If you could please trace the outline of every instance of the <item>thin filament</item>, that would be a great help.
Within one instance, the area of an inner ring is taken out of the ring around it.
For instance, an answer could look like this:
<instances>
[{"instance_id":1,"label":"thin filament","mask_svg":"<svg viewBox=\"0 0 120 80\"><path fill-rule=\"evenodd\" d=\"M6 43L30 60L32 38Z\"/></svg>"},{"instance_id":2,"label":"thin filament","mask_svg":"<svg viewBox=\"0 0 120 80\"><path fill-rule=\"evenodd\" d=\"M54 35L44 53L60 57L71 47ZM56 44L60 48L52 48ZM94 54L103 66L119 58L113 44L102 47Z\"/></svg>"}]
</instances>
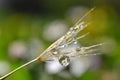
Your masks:
<instances>
[{"instance_id":1,"label":"thin filament","mask_svg":"<svg viewBox=\"0 0 120 80\"><path fill-rule=\"evenodd\" d=\"M24 64L17 68L5 75L0 78L0 80L3 80L17 71L26 66L38 60L37 58L34 59Z\"/></svg>"}]
</instances>

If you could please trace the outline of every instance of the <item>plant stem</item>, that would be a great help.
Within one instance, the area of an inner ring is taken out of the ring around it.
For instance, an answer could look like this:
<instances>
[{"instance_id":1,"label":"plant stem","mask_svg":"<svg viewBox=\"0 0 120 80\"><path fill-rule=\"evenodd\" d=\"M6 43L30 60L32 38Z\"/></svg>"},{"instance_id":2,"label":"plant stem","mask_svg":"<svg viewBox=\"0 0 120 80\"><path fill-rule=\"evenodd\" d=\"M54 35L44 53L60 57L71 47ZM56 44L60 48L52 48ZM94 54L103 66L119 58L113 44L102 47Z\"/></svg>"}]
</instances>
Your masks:
<instances>
[{"instance_id":1,"label":"plant stem","mask_svg":"<svg viewBox=\"0 0 120 80\"><path fill-rule=\"evenodd\" d=\"M17 68L13 70L7 74L1 77L0 80L2 80L6 79L6 78L14 73L24 67L38 60L38 58L36 58L24 64Z\"/></svg>"}]
</instances>

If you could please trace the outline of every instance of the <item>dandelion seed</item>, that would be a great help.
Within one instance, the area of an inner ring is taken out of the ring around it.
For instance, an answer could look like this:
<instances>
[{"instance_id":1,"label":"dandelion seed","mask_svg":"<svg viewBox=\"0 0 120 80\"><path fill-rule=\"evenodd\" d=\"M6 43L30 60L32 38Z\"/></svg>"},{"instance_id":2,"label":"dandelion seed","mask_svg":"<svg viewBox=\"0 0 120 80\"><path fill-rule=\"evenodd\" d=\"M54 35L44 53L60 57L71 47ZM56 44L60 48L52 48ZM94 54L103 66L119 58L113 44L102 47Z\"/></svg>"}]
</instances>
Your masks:
<instances>
[{"instance_id":1,"label":"dandelion seed","mask_svg":"<svg viewBox=\"0 0 120 80\"><path fill-rule=\"evenodd\" d=\"M89 25L89 23L85 24L84 20L83 22L81 22L84 18L85 17L92 12L94 8L92 9L87 13L76 23L74 27L70 28L70 30L63 36L56 41L51 45L40 55L36 58L21 66L12 71L4 76L0 78L0 80L2 80L6 78L20 69L34 62L39 60L39 61L43 62L41 61L50 61L55 59L59 60L59 63L64 66L68 66L70 63L71 58L73 57L86 56L96 51L95 49L94 51L94 48L100 46L104 44L91 45L93 46L86 47L82 47L78 45L78 41L77 40L86 36L88 33L79 37L77 37L78 33L82 30Z\"/></svg>"}]
</instances>

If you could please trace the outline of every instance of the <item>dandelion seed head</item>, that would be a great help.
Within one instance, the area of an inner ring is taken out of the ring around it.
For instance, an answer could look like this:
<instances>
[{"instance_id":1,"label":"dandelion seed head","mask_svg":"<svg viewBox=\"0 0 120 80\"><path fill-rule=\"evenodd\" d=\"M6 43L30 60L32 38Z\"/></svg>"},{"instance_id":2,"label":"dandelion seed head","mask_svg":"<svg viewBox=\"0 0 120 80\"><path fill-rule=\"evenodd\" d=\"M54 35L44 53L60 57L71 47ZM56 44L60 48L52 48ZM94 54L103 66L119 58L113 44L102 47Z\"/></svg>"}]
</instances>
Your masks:
<instances>
[{"instance_id":1,"label":"dandelion seed head","mask_svg":"<svg viewBox=\"0 0 120 80\"><path fill-rule=\"evenodd\" d=\"M87 56L91 54L96 52L97 51L93 48L95 48L102 45L103 44L99 44L86 47L80 46L78 43L78 39L80 39L86 36L88 33L83 35L79 37L78 38L78 33L86 28L89 24L84 21L81 20L92 11L94 10L90 10L86 15L82 17L83 18L79 20L74 26L70 28L68 32L55 42L47 49L43 52L43 56L41 58L43 61L53 59L58 59L61 65L66 65L70 64L67 62L71 61L69 60L74 57Z\"/></svg>"}]
</instances>

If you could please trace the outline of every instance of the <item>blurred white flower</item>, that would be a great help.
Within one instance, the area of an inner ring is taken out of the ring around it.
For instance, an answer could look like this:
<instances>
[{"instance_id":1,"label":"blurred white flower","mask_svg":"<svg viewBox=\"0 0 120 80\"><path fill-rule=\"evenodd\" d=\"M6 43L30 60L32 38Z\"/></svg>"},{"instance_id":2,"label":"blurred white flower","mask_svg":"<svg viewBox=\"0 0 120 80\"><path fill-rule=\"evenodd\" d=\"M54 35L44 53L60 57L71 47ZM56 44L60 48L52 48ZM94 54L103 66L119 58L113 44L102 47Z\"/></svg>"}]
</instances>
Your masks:
<instances>
[{"instance_id":1,"label":"blurred white flower","mask_svg":"<svg viewBox=\"0 0 120 80\"><path fill-rule=\"evenodd\" d=\"M2 76L9 72L10 70L10 66L8 62L4 61L0 61L0 75Z\"/></svg>"},{"instance_id":2,"label":"blurred white flower","mask_svg":"<svg viewBox=\"0 0 120 80\"><path fill-rule=\"evenodd\" d=\"M95 70L100 68L102 62L100 56L96 56L98 55L94 56L90 56L90 62L91 60L90 68L91 70Z\"/></svg>"},{"instance_id":3,"label":"blurred white flower","mask_svg":"<svg viewBox=\"0 0 120 80\"><path fill-rule=\"evenodd\" d=\"M81 57L79 58L75 58L71 60L70 72L73 73L71 74L77 77L81 76L90 66L90 59L88 58L84 58L86 57L82 58Z\"/></svg>"},{"instance_id":4,"label":"blurred white flower","mask_svg":"<svg viewBox=\"0 0 120 80\"><path fill-rule=\"evenodd\" d=\"M24 58L22 57L26 54L27 50L26 44L22 41L15 41L9 45L8 49L10 57L15 58Z\"/></svg>"},{"instance_id":5,"label":"blurred white flower","mask_svg":"<svg viewBox=\"0 0 120 80\"><path fill-rule=\"evenodd\" d=\"M60 64L58 60L53 60L55 61L50 61L46 62L45 66L46 72L48 72L50 74L56 74L60 72L62 70L63 70L64 67Z\"/></svg>"},{"instance_id":6,"label":"blurred white flower","mask_svg":"<svg viewBox=\"0 0 120 80\"><path fill-rule=\"evenodd\" d=\"M63 35L66 31L67 29L67 25L62 21L57 20L55 21L54 21L46 25L44 30L43 33L43 37L47 39L48 40L53 41L57 39Z\"/></svg>"}]
</instances>

